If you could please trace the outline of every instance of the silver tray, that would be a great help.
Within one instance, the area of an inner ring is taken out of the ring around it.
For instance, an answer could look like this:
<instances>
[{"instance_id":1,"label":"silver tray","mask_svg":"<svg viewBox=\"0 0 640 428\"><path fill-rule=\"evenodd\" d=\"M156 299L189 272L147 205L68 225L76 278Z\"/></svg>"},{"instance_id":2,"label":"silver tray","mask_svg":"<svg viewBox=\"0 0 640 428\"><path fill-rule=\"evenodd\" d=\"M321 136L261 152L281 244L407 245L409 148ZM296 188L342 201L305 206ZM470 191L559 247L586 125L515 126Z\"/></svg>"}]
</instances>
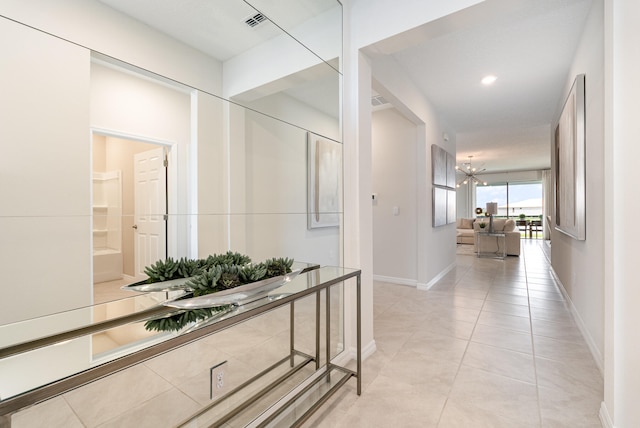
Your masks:
<instances>
[{"instance_id":1,"label":"silver tray","mask_svg":"<svg viewBox=\"0 0 640 428\"><path fill-rule=\"evenodd\" d=\"M293 280L304 269L297 269L285 275L271 278L251 283L227 290L213 293L207 295L179 300L171 301L164 303L165 306L182 309L197 309L234 304L238 304L258 295L275 289Z\"/></svg>"},{"instance_id":2,"label":"silver tray","mask_svg":"<svg viewBox=\"0 0 640 428\"><path fill-rule=\"evenodd\" d=\"M185 283L194 277L190 277L188 278L180 278L167 281L158 282L152 283L140 282L130 285L122 286L121 289L130 291L143 292L165 292L183 290L188 291L188 287L185 286Z\"/></svg>"}]
</instances>

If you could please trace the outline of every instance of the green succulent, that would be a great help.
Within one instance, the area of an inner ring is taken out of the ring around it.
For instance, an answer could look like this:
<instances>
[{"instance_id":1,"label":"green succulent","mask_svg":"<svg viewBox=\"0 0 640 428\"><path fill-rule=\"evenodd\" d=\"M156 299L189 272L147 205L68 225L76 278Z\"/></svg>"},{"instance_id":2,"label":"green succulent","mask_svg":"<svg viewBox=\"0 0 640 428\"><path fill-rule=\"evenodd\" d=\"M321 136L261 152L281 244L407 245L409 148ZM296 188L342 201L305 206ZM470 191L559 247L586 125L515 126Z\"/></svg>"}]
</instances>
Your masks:
<instances>
[{"instance_id":1,"label":"green succulent","mask_svg":"<svg viewBox=\"0 0 640 428\"><path fill-rule=\"evenodd\" d=\"M269 278L287 274L291 272L291 268L293 264L294 260L287 258L273 258L265 261L264 264L267 269L266 273L266 277Z\"/></svg>"},{"instance_id":2,"label":"green succulent","mask_svg":"<svg viewBox=\"0 0 640 428\"><path fill-rule=\"evenodd\" d=\"M258 281L262 279L266 276L267 270L267 266L263 263L258 263L260 264L247 265L242 268L239 273L240 278L241 282L245 284Z\"/></svg>"},{"instance_id":3,"label":"green succulent","mask_svg":"<svg viewBox=\"0 0 640 428\"><path fill-rule=\"evenodd\" d=\"M155 331L178 331L185 327L188 323L196 322L210 318L215 315L227 312L231 307L231 305L227 305L218 307L197 309L182 311L176 314L166 317L146 321L144 326L146 330Z\"/></svg>"},{"instance_id":4,"label":"green succulent","mask_svg":"<svg viewBox=\"0 0 640 428\"><path fill-rule=\"evenodd\" d=\"M211 255L206 258L197 260L182 258L177 262L170 258L158 261L144 270L149 277L148 282L156 282L179 278L192 278L184 284L196 297L230 289L264 279L284 275L290 272L294 260L287 258L273 258L257 264L251 264L251 260L248 256L229 251L220 255ZM146 330L165 331L178 331L188 324L209 318L223 312L227 312L232 305L216 307L181 311L171 316L147 321L145 325Z\"/></svg>"},{"instance_id":5,"label":"green succulent","mask_svg":"<svg viewBox=\"0 0 640 428\"><path fill-rule=\"evenodd\" d=\"M225 264L220 266L222 270L221 276L218 282L219 287L223 289L229 289L237 287L243 284L240 278L240 274L242 267L237 265Z\"/></svg>"},{"instance_id":6,"label":"green succulent","mask_svg":"<svg viewBox=\"0 0 640 428\"><path fill-rule=\"evenodd\" d=\"M181 258L178 263L178 273L180 277L187 278L195 276L201 274L204 270L199 260L195 260L191 259Z\"/></svg>"},{"instance_id":7,"label":"green succulent","mask_svg":"<svg viewBox=\"0 0 640 428\"><path fill-rule=\"evenodd\" d=\"M215 266L210 269L193 278L185 283L185 286L192 290L195 297L211 293L222 290L217 288L219 280L222 274L222 268L219 266Z\"/></svg>"},{"instance_id":8,"label":"green succulent","mask_svg":"<svg viewBox=\"0 0 640 428\"><path fill-rule=\"evenodd\" d=\"M147 281L148 283L152 283L166 281L173 279L179 278L178 274L178 270L179 264L170 257L165 260L158 260L155 264L145 267L145 272L149 277Z\"/></svg>"},{"instance_id":9,"label":"green succulent","mask_svg":"<svg viewBox=\"0 0 640 428\"><path fill-rule=\"evenodd\" d=\"M205 261L205 266L210 267L221 265L240 265L242 266L252 262L248 256L235 252L228 251L227 253L218 255L210 255Z\"/></svg>"}]
</instances>

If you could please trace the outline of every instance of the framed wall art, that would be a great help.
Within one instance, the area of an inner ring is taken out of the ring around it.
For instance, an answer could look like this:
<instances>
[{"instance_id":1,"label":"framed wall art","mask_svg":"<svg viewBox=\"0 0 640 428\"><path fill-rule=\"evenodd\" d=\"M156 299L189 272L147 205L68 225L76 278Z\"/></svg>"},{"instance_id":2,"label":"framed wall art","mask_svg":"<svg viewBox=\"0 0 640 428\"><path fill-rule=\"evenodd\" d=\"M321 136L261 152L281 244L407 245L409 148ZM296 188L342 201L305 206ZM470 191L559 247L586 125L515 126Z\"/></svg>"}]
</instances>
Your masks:
<instances>
[{"instance_id":1,"label":"framed wall art","mask_svg":"<svg viewBox=\"0 0 640 428\"><path fill-rule=\"evenodd\" d=\"M456 211L455 188L456 182L455 157L439 146L434 143L431 147L432 171L433 194L432 199L432 221L433 227L437 227L456 222Z\"/></svg>"},{"instance_id":2,"label":"framed wall art","mask_svg":"<svg viewBox=\"0 0 640 428\"><path fill-rule=\"evenodd\" d=\"M308 218L307 225L309 229L340 226L340 189L342 165L342 145L336 142L308 132L307 141L308 176L307 181L308 193L307 210Z\"/></svg>"},{"instance_id":3,"label":"framed wall art","mask_svg":"<svg viewBox=\"0 0 640 428\"><path fill-rule=\"evenodd\" d=\"M585 75L581 74L576 77L565 102L555 130L554 154L555 182L555 229L578 240L586 240L586 196L585 173L585 129L586 125L585 114Z\"/></svg>"}]
</instances>

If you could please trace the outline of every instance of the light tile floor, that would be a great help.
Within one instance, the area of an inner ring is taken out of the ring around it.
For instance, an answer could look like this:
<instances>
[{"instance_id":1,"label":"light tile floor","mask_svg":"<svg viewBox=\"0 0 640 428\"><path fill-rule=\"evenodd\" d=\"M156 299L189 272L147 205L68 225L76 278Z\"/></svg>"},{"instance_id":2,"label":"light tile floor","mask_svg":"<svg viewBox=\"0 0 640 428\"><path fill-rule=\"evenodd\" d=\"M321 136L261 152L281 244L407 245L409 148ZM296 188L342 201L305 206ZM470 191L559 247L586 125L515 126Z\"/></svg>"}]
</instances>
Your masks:
<instances>
[{"instance_id":1,"label":"light tile floor","mask_svg":"<svg viewBox=\"0 0 640 428\"><path fill-rule=\"evenodd\" d=\"M374 323L377 352L363 363L363 393L359 398L355 392L355 381L351 380L307 422L306 427L439 427L510 427L600 427L598 413L603 394L602 377L550 274L545 245L542 241L523 240L523 255L504 260L478 259L470 255L457 255L457 267L428 291L386 283L374 283ZM153 427L174 426L208 401L208 368L218 361L229 360L235 383L242 382L240 374L260 370L288 351L288 308L281 313L277 311L247 322L18 413L12 419L13 427ZM314 312L296 304L297 330L306 338L305 317Z\"/></svg>"},{"instance_id":2,"label":"light tile floor","mask_svg":"<svg viewBox=\"0 0 640 428\"><path fill-rule=\"evenodd\" d=\"M350 382L305 425L319 427L475 427L602 427L597 414L603 397L603 379L550 273L547 243L536 240L523 240L523 255L504 260L480 259L464 255L457 256L457 267L428 291L420 291L410 287L379 282L374 284L374 323L377 352L363 363L363 394L357 398L354 385Z\"/></svg>"}]
</instances>

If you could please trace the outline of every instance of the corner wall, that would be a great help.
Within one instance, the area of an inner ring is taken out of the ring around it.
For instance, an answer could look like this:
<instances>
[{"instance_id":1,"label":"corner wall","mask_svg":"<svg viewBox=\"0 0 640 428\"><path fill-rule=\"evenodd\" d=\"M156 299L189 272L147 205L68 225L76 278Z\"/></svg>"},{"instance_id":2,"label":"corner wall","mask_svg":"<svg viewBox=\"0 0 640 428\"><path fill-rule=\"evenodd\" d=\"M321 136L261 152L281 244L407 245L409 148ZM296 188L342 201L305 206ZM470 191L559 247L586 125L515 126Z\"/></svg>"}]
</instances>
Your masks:
<instances>
[{"instance_id":1,"label":"corner wall","mask_svg":"<svg viewBox=\"0 0 640 428\"><path fill-rule=\"evenodd\" d=\"M417 159L417 126L402 116L396 109L390 108L374 112L372 116L372 136L373 192L377 195L376 200L372 200L373 212L373 246L374 278L383 281L415 286L417 285Z\"/></svg>"}]
</instances>

